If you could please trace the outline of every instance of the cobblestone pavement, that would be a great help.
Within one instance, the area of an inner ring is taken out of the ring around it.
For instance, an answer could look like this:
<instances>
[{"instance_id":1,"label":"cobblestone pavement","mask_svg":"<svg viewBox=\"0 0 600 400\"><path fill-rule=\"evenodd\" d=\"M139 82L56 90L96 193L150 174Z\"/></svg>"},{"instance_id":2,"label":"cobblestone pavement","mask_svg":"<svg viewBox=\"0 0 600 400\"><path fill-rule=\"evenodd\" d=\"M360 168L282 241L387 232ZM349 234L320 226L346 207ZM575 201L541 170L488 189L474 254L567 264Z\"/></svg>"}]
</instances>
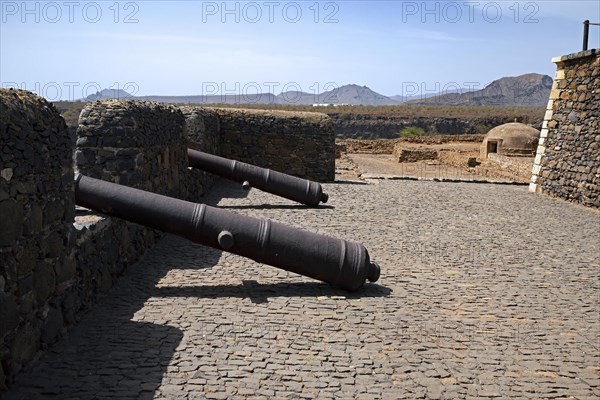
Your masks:
<instances>
[{"instance_id":1,"label":"cobblestone pavement","mask_svg":"<svg viewBox=\"0 0 600 400\"><path fill-rule=\"evenodd\" d=\"M378 284L366 284L358 293L348 293L309 279L167 235L62 341L52 347L4 396L9 399L107 399L338 398L357 399L428 398L562 398L595 399L600 398L600 277L599 212L529 192L523 187L479 184L400 181L378 181L368 184L348 181L325 185L331 199L327 206L313 210L253 189L246 199L236 184L220 182L208 199L235 212L269 218L322 233L363 242L383 268Z\"/></svg>"}]
</instances>

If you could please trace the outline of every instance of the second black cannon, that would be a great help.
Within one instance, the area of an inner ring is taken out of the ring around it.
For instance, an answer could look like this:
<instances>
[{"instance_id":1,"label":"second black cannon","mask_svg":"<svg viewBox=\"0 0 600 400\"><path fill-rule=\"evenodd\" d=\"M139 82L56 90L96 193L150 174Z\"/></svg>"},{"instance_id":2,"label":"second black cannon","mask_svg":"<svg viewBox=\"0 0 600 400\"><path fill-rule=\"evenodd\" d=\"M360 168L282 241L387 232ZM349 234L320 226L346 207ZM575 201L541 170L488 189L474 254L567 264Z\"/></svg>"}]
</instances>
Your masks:
<instances>
[{"instance_id":1,"label":"second black cannon","mask_svg":"<svg viewBox=\"0 0 600 400\"><path fill-rule=\"evenodd\" d=\"M323 190L320 183L300 178L279 172L249 164L190 149L188 149L189 166L209 172L224 178L242 183L242 187L247 190L252 187L304 204L316 208L320 202L327 203L329 196Z\"/></svg>"}]
</instances>

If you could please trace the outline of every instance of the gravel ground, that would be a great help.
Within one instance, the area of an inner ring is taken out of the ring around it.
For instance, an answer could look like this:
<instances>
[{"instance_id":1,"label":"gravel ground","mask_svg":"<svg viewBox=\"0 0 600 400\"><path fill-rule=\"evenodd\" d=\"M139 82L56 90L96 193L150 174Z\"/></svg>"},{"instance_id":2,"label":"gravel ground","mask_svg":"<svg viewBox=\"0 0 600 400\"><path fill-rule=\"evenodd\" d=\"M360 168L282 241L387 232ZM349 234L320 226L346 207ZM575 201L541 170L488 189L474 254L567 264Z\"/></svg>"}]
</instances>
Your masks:
<instances>
[{"instance_id":1,"label":"gravel ground","mask_svg":"<svg viewBox=\"0 0 600 400\"><path fill-rule=\"evenodd\" d=\"M435 160L427 160L415 162L398 162L396 157L390 154L344 154L340 159L336 160L336 168L341 170L351 164L356 176L371 177L388 177L429 180L434 179L442 180L485 181L499 183L511 183L529 184L533 162L533 158L520 158L516 157L508 158L510 164L505 165L489 160L482 161L476 168L469 168L466 163L470 157L478 157L479 153L471 152L459 152L445 151L440 153L439 158Z\"/></svg>"},{"instance_id":2,"label":"gravel ground","mask_svg":"<svg viewBox=\"0 0 600 400\"><path fill-rule=\"evenodd\" d=\"M380 280L352 294L282 270L167 236L130 271L69 334L47 352L2 398L13 399L126 399L281 398L412 399L555 398L599 399L600 395L600 277L600 212L526 191L526 187L481 184L375 180L371 184L351 179L325 186L331 198L327 205L314 210L252 189L248 196L235 184L220 182L205 201L234 211L364 243L383 269Z\"/></svg>"},{"instance_id":3,"label":"gravel ground","mask_svg":"<svg viewBox=\"0 0 600 400\"><path fill-rule=\"evenodd\" d=\"M361 175L370 176L390 176L425 179L440 179L444 178L451 179L463 179L467 180L478 179L485 179L484 176L477 175L450 165L443 164L436 160L432 160L413 162L407 162L399 163L393 155L376 154L349 154L347 156L357 167Z\"/></svg>"}]
</instances>

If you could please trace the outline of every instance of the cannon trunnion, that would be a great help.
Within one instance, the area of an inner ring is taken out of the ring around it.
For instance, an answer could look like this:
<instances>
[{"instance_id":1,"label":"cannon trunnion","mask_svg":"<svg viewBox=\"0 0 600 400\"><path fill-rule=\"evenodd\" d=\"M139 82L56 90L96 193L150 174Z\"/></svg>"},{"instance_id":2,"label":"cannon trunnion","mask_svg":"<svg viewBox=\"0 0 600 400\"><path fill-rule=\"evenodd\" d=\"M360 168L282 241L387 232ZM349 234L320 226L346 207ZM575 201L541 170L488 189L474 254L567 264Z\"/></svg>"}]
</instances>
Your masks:
<instances>
[{"instance_id":1,"label":"cannon trunnion","mask_svg":"<svg viewBox=\"0 0 600 400\"><path fill-rule=\"evenodd\" d=\"M268 169L194 150L188 149L189 166L203 170L228 179L242 183L242 187L247 190L252 187L313 207L318 206L320 202L326 203L329 197L323 190L319 183Z\"/></svg>"},{"instance_id":2,"label":"cannon trunnion","mask_svg":"<svg viewBox=\"0 0 600 400\"><path fill-rule=\"evenodd\" d=\"M362 244L335 238L298 229L268 220L249 217L202 204L193 203L100 180L78 174L75 179L75 198L78 205L121 218L169 233L179 235L197 243L220 249L289 271L329 283L351 291L358 290L367 279L373 283L379 278L380 268L375 262L371 262L368 252Z\"/></svg>"}]
</instances>

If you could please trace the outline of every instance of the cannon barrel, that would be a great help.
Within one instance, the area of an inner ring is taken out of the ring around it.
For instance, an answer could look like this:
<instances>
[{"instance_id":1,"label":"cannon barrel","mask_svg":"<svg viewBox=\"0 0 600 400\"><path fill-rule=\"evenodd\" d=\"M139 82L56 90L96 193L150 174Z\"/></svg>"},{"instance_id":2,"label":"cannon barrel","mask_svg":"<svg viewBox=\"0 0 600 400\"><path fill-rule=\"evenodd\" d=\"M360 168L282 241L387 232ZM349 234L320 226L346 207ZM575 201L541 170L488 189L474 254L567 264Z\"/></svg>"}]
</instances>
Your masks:
<instances>
[{"instance_id":1,"label":"cannon barrel","mask_svg":"<svg viewBox=\"0 0 600 400\"><path fill-rule=\"evenodd\" d=\"M359 289L366 279L374 283L380 276L380 267L370 260L368 252L362 244L335 238L298 229L268 220L249 217L199 203L193 203L92 178L78 174L75 179L75 199L77 205L121 218L169 233L181 236L198 243L253 259L258 262L270 265L332 284L351 291Z\"/></svg>"},{"instance_id":2,"label":"cannon barrel","mask_svg":"<svg viewBox=\"0 0 600 400\"><path fill-rule=\"evenodd\" d=\"M242 183L242 187L247 190L252 187L304 204L313 207L319 206L319 202L327 203L329 196L323 190L319 183L268 169L194 150L188 149L189 166L203 170L228 179Z\"/></svg>"}]
</instances>

